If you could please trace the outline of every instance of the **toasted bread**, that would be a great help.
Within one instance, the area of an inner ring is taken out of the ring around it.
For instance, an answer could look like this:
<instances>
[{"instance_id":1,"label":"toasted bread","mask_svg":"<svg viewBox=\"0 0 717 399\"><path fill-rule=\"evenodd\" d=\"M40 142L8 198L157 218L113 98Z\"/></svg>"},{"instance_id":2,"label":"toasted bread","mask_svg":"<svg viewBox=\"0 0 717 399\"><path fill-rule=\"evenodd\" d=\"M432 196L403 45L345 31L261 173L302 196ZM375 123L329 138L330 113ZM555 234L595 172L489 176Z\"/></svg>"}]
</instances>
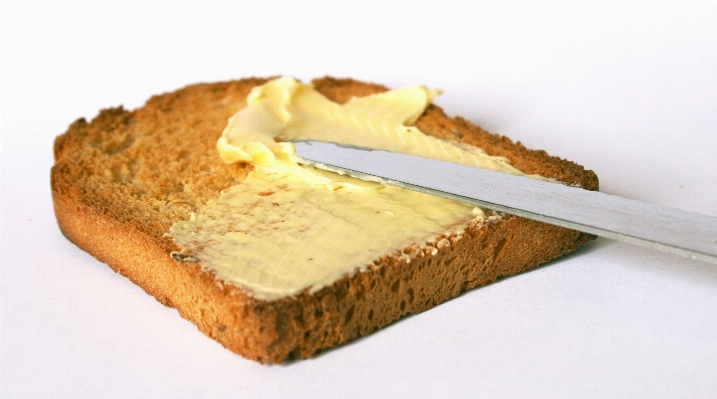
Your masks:
<instances>
[{"instance_id":1,"label":"toasted bread","mask_svg":"<svg viewBox=\"0 0 717 399\"><path fill-rule=\"evenodd\" d=\"M176 307L180 315L195 324L200 331L238 354L263 363L276 363L304 357L372 332L407 315L424 311L465 291L526 270L570 252L593 237L586 234L504 214L488 223L468 226L464 235L447 237L449 243L434 254L413 251L410 263L399 257L385 257L376 261L367 271L348 275L321 290L271 301L258 300L235 285L222 283L198 264L170 254L181 250L167 233L174 223L186 219L227 188L240 184L253 167L244 163L226 164L220 160L215 144L230 117L240 109L251 89L266 79L246 79L232 82L192 85L177 91L152 97L144 107L132 111L116 108L102 110L91 122L79 118L54 143L55 164L51 171L52 194L56 216L62 233L72 242L135 283L166 306ZM521 171L551 178L590 190L598 189L597 175L574 163L531 150L504 137L487 132L464 119L448 117L438 106L431 105L414 125L423 133L480 147L492 155L507 157ZM328 77L312 81L316 89L333 101L342 103L354 97L386 91L384 86Z\"/></svg>"}]
</instances>

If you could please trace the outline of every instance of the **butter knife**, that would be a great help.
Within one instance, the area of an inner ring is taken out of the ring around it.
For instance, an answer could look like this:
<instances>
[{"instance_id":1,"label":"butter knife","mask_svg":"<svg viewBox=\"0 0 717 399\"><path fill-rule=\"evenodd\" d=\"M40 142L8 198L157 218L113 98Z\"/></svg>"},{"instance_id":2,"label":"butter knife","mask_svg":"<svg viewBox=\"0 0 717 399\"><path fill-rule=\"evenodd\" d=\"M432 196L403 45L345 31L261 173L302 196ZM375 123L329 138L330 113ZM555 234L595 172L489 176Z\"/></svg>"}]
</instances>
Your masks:
<instances>
[{"instance_id":1,"label":"butter knife","mask_svg":"<svg viewBox=\"0 0 717 399\"><path fill-rule=\"evenodd\" d=\"M363 179L433 195L527 218L595 235L659 250L693 259L717 264L717 218L569 186L452 163L397 153L317 141L294 141L296 161L302 164Z\"/></svg>"}]
</instances>

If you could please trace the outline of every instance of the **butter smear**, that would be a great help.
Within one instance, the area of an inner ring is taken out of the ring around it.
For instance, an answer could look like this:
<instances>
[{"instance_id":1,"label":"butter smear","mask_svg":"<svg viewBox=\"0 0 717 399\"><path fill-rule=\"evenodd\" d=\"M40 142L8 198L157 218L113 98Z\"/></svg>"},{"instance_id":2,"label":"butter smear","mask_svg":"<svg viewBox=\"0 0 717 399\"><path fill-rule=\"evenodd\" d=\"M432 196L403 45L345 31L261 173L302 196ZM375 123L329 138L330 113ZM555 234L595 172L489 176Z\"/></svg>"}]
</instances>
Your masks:
<instances>
[{"instance_id":1,"label":"butter smear","mask_svg":"<svg viewBox=\"0 0 717 399\"><path fill-rule=\"evenodd\" d=\"M384 256L399 256L410 262L410 257L400 251L409 247L435 253L438 243L450 234L460 234L468 224L481 222L486 216L479 208L464 204L406 190L362 181L299 165L291 159L295 148L285 140L321 140L423 156L515 174L522 174L503 158L490 156L480 149L433 138L411 126L426 109L436 93L419 85L349 100L346 104L334 103L308 85L284 76L254 88L247 98L247 106L231 117L216 147L225 163L246 162L253 164L255 168L242 183L227 190L188 220L171 226L170 233L183 252L195 258L221 282L240 286L250 295L262 300L274 300L308 291L313 293L348 275L366 270Z\"/></svg>"}]
</instances>

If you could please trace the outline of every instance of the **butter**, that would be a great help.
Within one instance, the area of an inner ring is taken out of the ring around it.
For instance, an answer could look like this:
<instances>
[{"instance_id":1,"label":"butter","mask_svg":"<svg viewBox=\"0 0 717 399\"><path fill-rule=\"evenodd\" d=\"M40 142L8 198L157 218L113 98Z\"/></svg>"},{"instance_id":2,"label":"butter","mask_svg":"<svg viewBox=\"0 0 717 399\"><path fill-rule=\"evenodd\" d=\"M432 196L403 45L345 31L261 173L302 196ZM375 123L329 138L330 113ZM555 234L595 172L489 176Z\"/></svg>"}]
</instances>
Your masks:
<instances>
[{"instance_id":1,"label":"butter","mask_svg":"<svg viewBox=\"0 0 717 399\"><path fill-rule=\"evenodd\" d=\"M252 90L247 99L247 107L235 114L230 120L217 144L221 158L228 163L240 161L250 162L262 169L295 174L314 184L332 185L332 181L306 168L300 167L290 159L295 151L290 143L278 143L277 140L313 140L328 141L431 158L515 174L523 174L510 165L506 158L490 156L482 149L445 141L425 134L411 126L425 110L437 93L422 86L411 86L405 88L353 99L342 105L332 102L308 85L300 83L288 76L271 81Z\"/></svg>"},{"instance_id":2,"label":"butter","mask_svg":"<svg viewBox=\"0 0 717 399\"><path fill-rule=\"evenodd\" d=\"M402 255L401 250L414 244L417 249L433 252L445 232L461 233L467 219L484 216L479 209L475 215L472 207L431 196L390 187L373 190L349 190L342 188L332 191L311 185L293 175L256 172L249 175L242 184L231 188L214 200L192 220L172 226L172 233L182 247L197 255L203 266L214 273L217 279L239 285L258 299L271 300L296 294L307 287L311 293L331 284L347 274L365 270L381 256Z\"/></svg>"},{"instance_id":3,"label":"butter","mask_svg":"<svg viewBox=\"0 0 717 399\"><path fill-rule=\"evenodd\" d=\"M383 256L398 256L410 263L411 256L399 252L406 248L435 253L449 235L460 235L469 223L481 223L486 217L481 210L472 206L414 192L340 176L296 164L292 159L294 145L282 141L309 139L330 141L439 159L521 175L505 158L488 156L483 150L441 140L426 135L411 125L423 113L436 93L418 85L351 100L342 105L332 102L309 86L284 76L253 89L247 99L247 106L231 117L216 147L224 162L250 162L256 167L241 184L228 189L187 221L178 222L170 228L170 233L186 255L198 259L203 267L223 283L238 285L251 295L262 300L274 300L308 291L313 293L345 276L366 270Z\"/></svg>"}]
</instances>

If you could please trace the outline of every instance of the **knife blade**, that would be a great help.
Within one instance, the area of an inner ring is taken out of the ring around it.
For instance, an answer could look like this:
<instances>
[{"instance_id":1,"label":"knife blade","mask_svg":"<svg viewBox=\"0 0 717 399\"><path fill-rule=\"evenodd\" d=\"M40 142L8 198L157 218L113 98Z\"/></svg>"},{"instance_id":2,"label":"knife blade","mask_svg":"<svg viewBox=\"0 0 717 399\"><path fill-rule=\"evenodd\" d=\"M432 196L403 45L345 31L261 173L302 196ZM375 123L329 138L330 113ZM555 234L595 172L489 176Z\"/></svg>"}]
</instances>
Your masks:
<instances>
[{"instance_id":1,"label":"knife blade","mask_svg":"<svg viewBox=\"0 0 717 399\"><path fill-rule=\"evenodd\" d=\"M295 160L299 163L334 172L466 203L612 239L659 250L693 259L717 264L717 218L598 192L479 168L403 154L326 142L308 140L292 142L296 149Z\"/></svg>"}]
</instances>

